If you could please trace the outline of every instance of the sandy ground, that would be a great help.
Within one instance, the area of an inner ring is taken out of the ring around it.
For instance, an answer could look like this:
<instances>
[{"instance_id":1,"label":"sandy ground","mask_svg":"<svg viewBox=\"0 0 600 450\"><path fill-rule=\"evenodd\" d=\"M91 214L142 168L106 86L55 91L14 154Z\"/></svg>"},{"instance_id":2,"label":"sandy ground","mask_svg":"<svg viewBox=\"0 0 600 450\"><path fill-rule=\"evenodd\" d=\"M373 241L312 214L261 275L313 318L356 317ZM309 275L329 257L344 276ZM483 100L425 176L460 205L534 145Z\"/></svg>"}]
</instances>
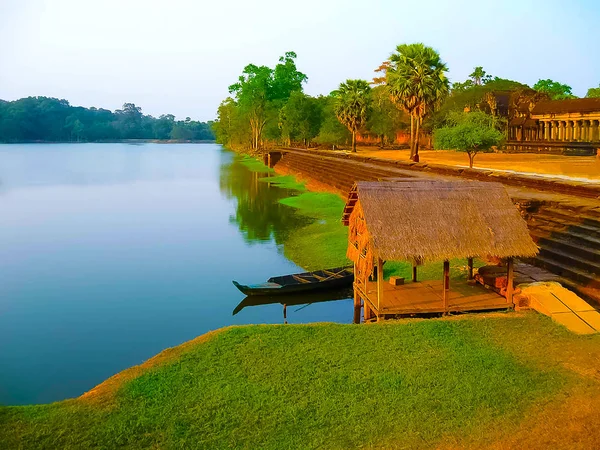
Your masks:
<instances>
[{"instance_id":1,"label":"sandy ground","mask_svg":"<svg viewBox=\"0 0 600 450\"><path fill-rule=\"evenodd\" d=\"M479 168L543 174L550 175L557 175L563 177L587 179L600 181L600 157L565 156L555 155L520 154L482 153L475 156L474 167ZM420 162L468 167L469 160L466 153L453 151L431 150L420 150ZM398 160L409 160L409 150L380 150L373 147L358 147L358 153L383 158Z\"/></svg>"}]
</instances>

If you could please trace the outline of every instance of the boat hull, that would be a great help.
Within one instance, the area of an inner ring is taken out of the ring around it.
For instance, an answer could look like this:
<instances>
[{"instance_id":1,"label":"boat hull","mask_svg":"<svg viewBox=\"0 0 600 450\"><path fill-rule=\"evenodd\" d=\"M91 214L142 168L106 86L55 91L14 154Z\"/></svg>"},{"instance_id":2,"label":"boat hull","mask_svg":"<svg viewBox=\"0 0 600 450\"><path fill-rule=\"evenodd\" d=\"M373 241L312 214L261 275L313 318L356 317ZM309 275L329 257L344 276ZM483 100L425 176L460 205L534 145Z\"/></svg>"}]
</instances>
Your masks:
<instances>
[{"instance_id":1,"label":"boat hull","mask_svg":"<svg viewBox=\"0 0 600 450\"><path fill-rule=\"evenodd\" d=\"M352 284L354 279L352 268L346 268L342 267L333 269L289 275L280 277L274 277L270 279L265 283L249 285L243 285L235 281L232 282L241 292L249 296L260 295L283 295L288 294L324 290L344 287ZM334 276L327 274L336 274Z\"/></svg>"}]
</instances>

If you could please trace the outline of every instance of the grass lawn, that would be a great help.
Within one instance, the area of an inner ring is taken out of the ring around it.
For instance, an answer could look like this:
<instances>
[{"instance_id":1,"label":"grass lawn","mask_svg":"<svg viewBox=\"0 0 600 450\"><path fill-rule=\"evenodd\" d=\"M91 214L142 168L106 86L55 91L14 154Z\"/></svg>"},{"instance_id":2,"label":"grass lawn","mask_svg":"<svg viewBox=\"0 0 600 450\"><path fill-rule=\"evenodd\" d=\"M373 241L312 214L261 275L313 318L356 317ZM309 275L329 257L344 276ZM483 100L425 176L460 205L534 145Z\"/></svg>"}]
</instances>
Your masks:
<instances>
[{"instance_id":1,"label":"grass lawn","mask_svg":"<svg viewBox=\"0 0 600 450\"><path fill-rule=\"evenodd\" d=\"M580 337L570 334L547 318L534 314L514 314L395 322L373 325L348 325L326 324L283 326L249 326L229 328L170 351L139 368L133 368L81 398L48 405L0 408L0 440L6 448L113 448L123 446L129 448L422 448L440 445L480 447L516 438L521 427L547 426L547 420L539 425L534 418L577 394L598 399L600 381L584 373L595 368L590 356L600 357L600 336ZM539 345L539 338L552 337L552 346ZM597 425L586 438L600 438ZM531 442L543 441L543 434Z\"/></svg>"}]
</instances>

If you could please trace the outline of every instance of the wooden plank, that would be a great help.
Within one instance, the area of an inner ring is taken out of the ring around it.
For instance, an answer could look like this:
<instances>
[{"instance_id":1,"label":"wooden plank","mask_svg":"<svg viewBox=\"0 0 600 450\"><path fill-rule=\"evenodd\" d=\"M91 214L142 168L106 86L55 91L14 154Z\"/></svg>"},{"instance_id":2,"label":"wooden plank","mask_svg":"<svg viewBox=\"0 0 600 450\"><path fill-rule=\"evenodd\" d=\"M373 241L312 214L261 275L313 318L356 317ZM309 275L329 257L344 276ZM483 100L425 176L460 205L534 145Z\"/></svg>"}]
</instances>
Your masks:
<instances>
[{"instance_id":1,"label":"wooden plank","mask_svg":"<svg viewBox=\"0 0 600 450\"><path fill-rule=\"evenodd\" d=\"M301 282L302 283L310 283L310 281L300 277L296 275L293 275L293 278L296 280Z\"/></svg>"}]
</instances>

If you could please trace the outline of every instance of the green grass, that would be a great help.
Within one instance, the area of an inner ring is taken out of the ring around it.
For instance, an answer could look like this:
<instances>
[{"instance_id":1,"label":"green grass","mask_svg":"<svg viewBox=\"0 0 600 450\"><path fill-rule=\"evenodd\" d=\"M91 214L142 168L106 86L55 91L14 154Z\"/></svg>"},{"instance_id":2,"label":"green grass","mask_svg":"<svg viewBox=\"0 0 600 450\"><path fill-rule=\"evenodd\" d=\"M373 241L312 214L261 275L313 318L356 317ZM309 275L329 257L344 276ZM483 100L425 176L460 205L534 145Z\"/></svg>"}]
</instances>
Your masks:
<instances>
[{"instance_id":1,"label":"green grass","mask_svg":"<svg viewBox=\"0 0 600 450\"><path fill-rule=\"evenodd\" d=\"M282 199L280 203L296 209L298 213L314 219L314 222L307 226L291 231L283 246L284 255L306 270L314 270L347 265L351 262L346 258L347 240L347 228L341 224L341 215L345 202L338 196L334 194L317 192L304 192L299 195Z\"/></svg>"},{"instance_id":2,"label":"green grass","mask_svg":"<svg viewBox=\"0 0 600 450\"><path fill-rule=\"evenodd\" d=\"M276 176L260 178L259 181L271 183L274 186L281 188L291 189L299 191L305 191L306 189L305 184L296 180L294 176L288 175L280 175Z\"/></svg>"},{"instance_id":3,"label":"green grass","mask_svg":"<svg viewBox=\"0 0 600 450\"><path fill-rule=\"evenodd\" d=\"M495 343L493 338L534 326L552 329L558 326L530 315L485 319L485 333L478 328L479 319L445 321L440 319L364 326L325 324L286 326L248 326L229 329L191 347L174 359L155 367L110 393L111 399L95 402L80 399L39 406L0 408L0 440L9 448L117 448L324 448L393 447L406 448L431 447L444 441L463 442L485 438L487 429L497 429L503 432L515 425L529 408L571 382L559 368L545 369L542 364L530 364Z\"/></svg>"},{"instance_id":4,"label":"green grass","mask_svg":"<svg viewBox=\"0 0 600 450\"><path fill-rule=\"evenodd\" d=\"M239 157L241 163L245 166L251 171L255 172L266 173L270 172L274 173L274 170L270 168L257 159L248 155L242 155Z\"/></svg>"}]
</instances>

